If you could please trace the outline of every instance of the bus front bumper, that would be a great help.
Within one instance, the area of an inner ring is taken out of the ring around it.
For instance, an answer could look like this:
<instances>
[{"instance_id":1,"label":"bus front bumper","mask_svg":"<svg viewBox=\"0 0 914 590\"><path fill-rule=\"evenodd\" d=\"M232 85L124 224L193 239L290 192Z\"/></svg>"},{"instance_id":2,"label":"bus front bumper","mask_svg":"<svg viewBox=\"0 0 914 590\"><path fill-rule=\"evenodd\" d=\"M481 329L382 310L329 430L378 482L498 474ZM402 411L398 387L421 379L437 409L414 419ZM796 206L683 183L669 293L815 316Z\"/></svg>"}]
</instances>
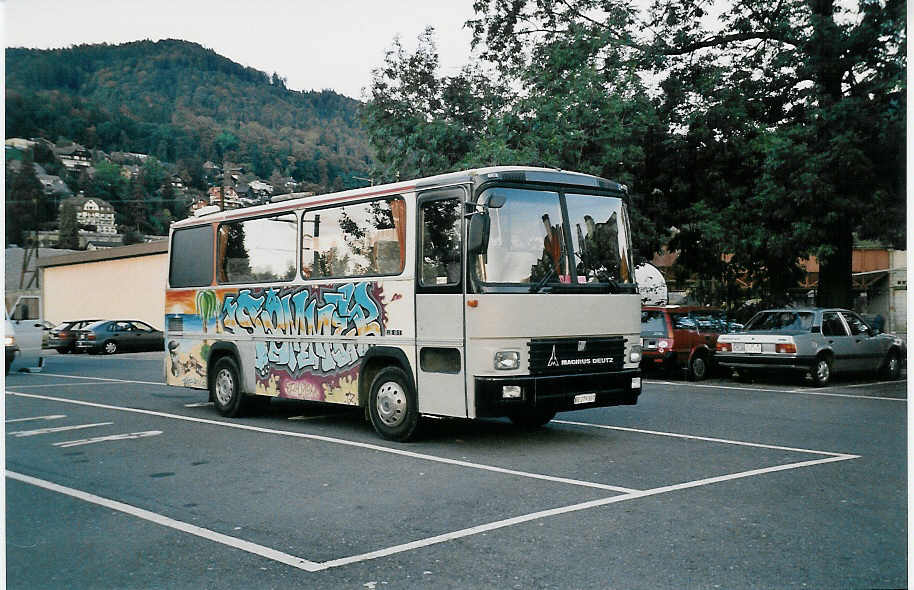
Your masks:
<instances>
[{"instance_id":1,"label":"bus front bumper","mask_svg":"<svg viewBox=\"0 0 914 590\"><path fill-rule=\"evenodd\" d=\"M545 408L563 411L619 405L635 405L641 392L641 368L606 372L548 376L475 377L476 417L493 417L506 416L519 408Z\"/></svg>"}]
</instances>

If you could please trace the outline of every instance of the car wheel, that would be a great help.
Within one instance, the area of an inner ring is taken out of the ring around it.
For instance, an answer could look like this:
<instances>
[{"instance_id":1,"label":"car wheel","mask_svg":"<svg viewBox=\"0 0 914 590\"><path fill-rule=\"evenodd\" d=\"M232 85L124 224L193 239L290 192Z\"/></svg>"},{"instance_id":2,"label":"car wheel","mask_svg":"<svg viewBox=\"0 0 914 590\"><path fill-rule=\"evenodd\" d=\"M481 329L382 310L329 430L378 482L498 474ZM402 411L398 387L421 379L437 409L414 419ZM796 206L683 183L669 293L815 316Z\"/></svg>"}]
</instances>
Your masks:
<instances>
[{"instance_id":1,"label":"car wheel","mask_svg":"<svg viewBox=\"0 0 914 590\"><path fill-rule=\"evenodd\" d=\"M66 354L70 352L70 349L67 347L60 347L56 349L59 354Z\"/></svg>"},{"instance_id":2,"label":"car wheel","mask_svg":"<svg viewBox=\"0 0 914 590\"><path fill-rule=\"evenodd\" d=\"M689 362L688 373L688 378L692 381L699 381L703 380L707 377L708 367L708 363L706 355L702 353L696 353Z\"/></svg>"},{"instance_id":3,"label":"car wheel","mask_svg":"<svg viewBox=\"0 0 914 590\"><path fill-rule=\"evenodd\" d=\"M220 414L226 417L236 417L241 414L243 405L243 395L240 388L239 373L236 363L231 357L223 356L217 360L213 368L213 376L210 382L210 388L211 398Z\"/></svg>"},{"instance_id":4,"label":"car wheel","mask_svg":"<svg viewBox=\"0 0 914 590\"><path fill-rule=\"evenodd\" d=\"M899 353L893 349L888 354L883 365L883 374L886 379L893 380L899 379L901 374L901 359Z\"/></svg>"},{"instance_id":5,"label":"car wheel","mask_svg":"<svg viewBox=\"0 0 914 590\"><path fill-rule=\"evenodd\" d=\"M527 430L532 430L537 429L543 426L553 419L556 413L555 409L529 408L526 408L513 412L509 417L513 424L518 427Z\"/></svg>"},{"instance_id":6,"label":"car wheel","mask_svg":"<svg viewBox=\"0 0 914 590\"><path fill-rule=\"evenodd\" d=\"M402 442L407 441L413 437L419 424L419 416L416 395L405 372L398 367L391 366L383 369L374 377L371 386L369 400L369 417L376 432L385 439Z\"/></svg>"},{"instance_id":7,"label":"car wheel","mask_svg":"<svg viewBox=\"0 0 914 590\"><path fill-rule=\"evenodd\" d=\"M820 356L816 360L810 372L814 386L821 387L825 386L831 381L832 365L831 361L828 357Z\"/></svg>"},{"instance_id":8,"label":"car wheel","mask_svg":"<svg viewBox=\"0 0 914 590\"><path fill-rule=\"evenodd\" d=\"M115 354L118 350L118 346L116 342L112 340L108 340L103 345L103 352L106 354Z\"/></svg>"}]
</instances>

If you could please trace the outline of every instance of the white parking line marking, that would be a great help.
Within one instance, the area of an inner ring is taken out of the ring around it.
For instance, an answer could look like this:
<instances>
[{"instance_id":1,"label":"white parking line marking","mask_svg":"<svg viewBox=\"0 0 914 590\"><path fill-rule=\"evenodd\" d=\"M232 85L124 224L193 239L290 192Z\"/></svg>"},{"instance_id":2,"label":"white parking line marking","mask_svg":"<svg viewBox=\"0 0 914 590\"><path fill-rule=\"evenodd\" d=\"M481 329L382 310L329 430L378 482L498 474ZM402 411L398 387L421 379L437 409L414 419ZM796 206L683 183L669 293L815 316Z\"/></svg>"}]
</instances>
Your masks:
<instances>
[{"instance_id":1,"label":"white parking line marking","mask_svg":"<svg viewBox=\"0 0 914 590\"><path fill-rule=\"evenodd\" d=\"M888 381L881 381L877 382L865 383L852 384L840 386L831 386L834 387L849 387L847 388L856 387L862 387L872 385L884 385L900 383L900 380L892 380Z\"/></svg>"},{"instance_id":2,"label":"white parking line marking","mask_svg":"<svg viewBox=\"0 0 914 590\"><path fill-rule=\"evenodd\" d=\"M90 385L87 383L81 383L77 384L69 383L53 383L49 384L23 385L17 384L16 387L19 388L38 388L61 387L72 387L80 385ZM93 386L100 385L110 385L121 384L118 382L113 381L111 382L106 382L92 383Z\"/></svg>"},{"instance_id":3,"label":"white parking line marking","mask_svg":"<svg viewBox=\"0 0 914 590\"><path fill-rule=\"evenodd\" d=\"M165 382L154 382L134 380L129 380L109 378L91 377L87 376L71 375L47 373L41 373L42 376L47 376L64 378L89 380L106 382L129 383L137 384L160 385L165 385Z\"/></svg>"},{"instance_id":4,"label":"white parking line marking","mask_svg":"<svg viewBox=\"0 0 914 590\"><path fill-rule=\"evenodd\" d=\"M365 449L423 460L515 476L552 482L630 494L638 490L617 486L521 471L424 454L372 444L312 434L272 429L244 424L219 421L128 407L123 407L71 399L53 397L7 390L6 395L45 400L110 410L121 411L243 430L326 442Z\"/></svg>"},{"instance_id":5,"label":"white parking line marking","mask_svg":"<svg viewBox=\"0 0 914 590\"><path fill-rule=\"evenodd\" d=\"M212 402L195 402L197 403L193 403L185 404L184 407L188 408L192 408L207 407L212 406L215 404Z\"/></svg>"},{"instance_id":6,"label":"white parking line marking","mask_svg":"<svg viewBox=\"0 0 914 590\"><path fill-rule=\"evenodd\" d=\"M329 414L309 416L303 415L297 416L293 416L286 419L293 421L303 421L323 419L343 416L346 414L340 413L334 414Z\"/></svg>"},{"instance_id":7,"label":"white parking line marking","mask_svg":"<svg viewBox=\"0 0 914 590\"><path fill-rule=\"evenodd\" d=\"M324 568L317 563L281 552L261 545L226 535L127 504L25 475L6 470L6 477L12 479L124 513L167 527L187 533L237 549L261 556L305 571L314 572Z\"/></svg>"},{"instance_id":8,"label":"white parking line marking","mask_svg":"<svg viewBox=\"0 0 914 590\"><path fill-rule=\"evenodd\" d=\"M7 434L20 438L53 433L89 428L101 426L112 425L114 422L105 422L101 423L79 425L40 429L25 431L8 432Z\"/></svg>"},{"instance_id":9,"label":"white parking line marking","mask_svg":"<svg viewBox=\"0 0 914 590\"><path fill-rule=\"evenodd\" d=\"M858 458L860 456L843 453L838 453L788 447L758 443L692 435L614 426L562 420L552 420L553 423L622 431L685 439L734 445L804 453L824 455L836 457Z\"/></svg>"},{"instance_id":10,"label":"white parking line marking","mask_svg":"<svg viewBox=\"0 0 914 590\"><path fill-rule=\"evenodd\" d=\"M645 384L653 383L657 384L712 389L735 390L741 391L792 394L815 396L843 397L847 398L903 402L907 402L906 398L885 397L832 393L822 392L821 390L813 391L802 389L775 389L752 387L730 386L720 385L702 384L654 380L644 380ZM873 383L861 384L842 386L832 386L835 387L857 387L867 385L873 385ZM891 383L900 383L898 380Z\"/></svg>"},{"instance_id":11,"label":"white parking line marking","mask_svg":"<svg viewBox=\"0 0 914 590\"><path fill-rule=\"evenodd\" d=\"M5 421L6 424L13 423L40 420L54 420L63 418L67 417L64 415L48 415L44 416L41 416L25 418L11 419Z\"/></svg>"},{"instance_id":12,"label":"white parking line marking","mask_svg":"<svg viewBox=\"0 0 914 590\"><path fill-rule=\"evenodd\" d=\"M65 448L103 442L125 440L132 440L154 436L161 435L162 431L153 430L149 431L130 433L119 434L71 441L53 443L53 446Z\"/></svg>"},{"instance_id":13,"label":"white parking line marking","mask_svg":"<svg viewBox=\"0 0 914 590\"><path fill-rule=\"evenodd\" d=\"M321 569L327 569L392 555L428 546L474 535L531 521L650 496L770 473L859 458L852 455L838 455L832 457L775 466L708 478L645 490L538 512L480 525L366 553L320 563Z\"/></svg>"}]
</instances>

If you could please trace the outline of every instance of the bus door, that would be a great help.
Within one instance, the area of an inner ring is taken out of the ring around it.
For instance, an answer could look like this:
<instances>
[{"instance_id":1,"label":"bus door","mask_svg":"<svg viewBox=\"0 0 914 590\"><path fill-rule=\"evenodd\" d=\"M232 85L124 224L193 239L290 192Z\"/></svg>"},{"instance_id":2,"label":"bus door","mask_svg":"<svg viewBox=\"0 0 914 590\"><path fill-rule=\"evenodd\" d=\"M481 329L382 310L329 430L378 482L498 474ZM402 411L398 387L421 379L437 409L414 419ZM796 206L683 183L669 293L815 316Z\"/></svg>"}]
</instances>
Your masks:
<instances>
[{"instance_id":1,"label":"bus door","mask_svg":"<svg viewBox=\"0 0 914 590\"><path fill-rule=\"evenodd\" d=\"M467 197L465 189L459 186L420 192L417 203L418 229L417 233L416 322L416 358L419 412L452 416L467 416L466 388L464 372L465 363L462 247L464 203Z\"/></svg>"}]
</instances>

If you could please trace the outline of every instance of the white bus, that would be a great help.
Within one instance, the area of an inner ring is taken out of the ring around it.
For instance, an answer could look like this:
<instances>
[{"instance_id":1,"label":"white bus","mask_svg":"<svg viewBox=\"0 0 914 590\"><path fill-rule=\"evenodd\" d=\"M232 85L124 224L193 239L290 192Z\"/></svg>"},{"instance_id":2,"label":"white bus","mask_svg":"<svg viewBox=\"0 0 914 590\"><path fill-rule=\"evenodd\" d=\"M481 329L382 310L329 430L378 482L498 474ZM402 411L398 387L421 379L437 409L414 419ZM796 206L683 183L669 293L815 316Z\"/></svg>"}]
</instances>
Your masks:
<instances>
[{"instance_id":1,"label":"white bus","mask_svg":"<svg viewBox=\"0 0 914 590\"><path fill-rule=\"evenodd\" d=\"M505 416L525 427L543 426L558 411L636 403L640 392L640 301L633 273L625 187L609 180L574 172L528 167L491 167L324 195L279 199L262 206L206 214L175 223L170 230L170 263L166 298L166 381L169 385L206 389L220 414L234 418L259 401L275 397L361 406L380 437L403 442L413 436L422 415L472 418Z\"/></svg>"}]
</instances>

